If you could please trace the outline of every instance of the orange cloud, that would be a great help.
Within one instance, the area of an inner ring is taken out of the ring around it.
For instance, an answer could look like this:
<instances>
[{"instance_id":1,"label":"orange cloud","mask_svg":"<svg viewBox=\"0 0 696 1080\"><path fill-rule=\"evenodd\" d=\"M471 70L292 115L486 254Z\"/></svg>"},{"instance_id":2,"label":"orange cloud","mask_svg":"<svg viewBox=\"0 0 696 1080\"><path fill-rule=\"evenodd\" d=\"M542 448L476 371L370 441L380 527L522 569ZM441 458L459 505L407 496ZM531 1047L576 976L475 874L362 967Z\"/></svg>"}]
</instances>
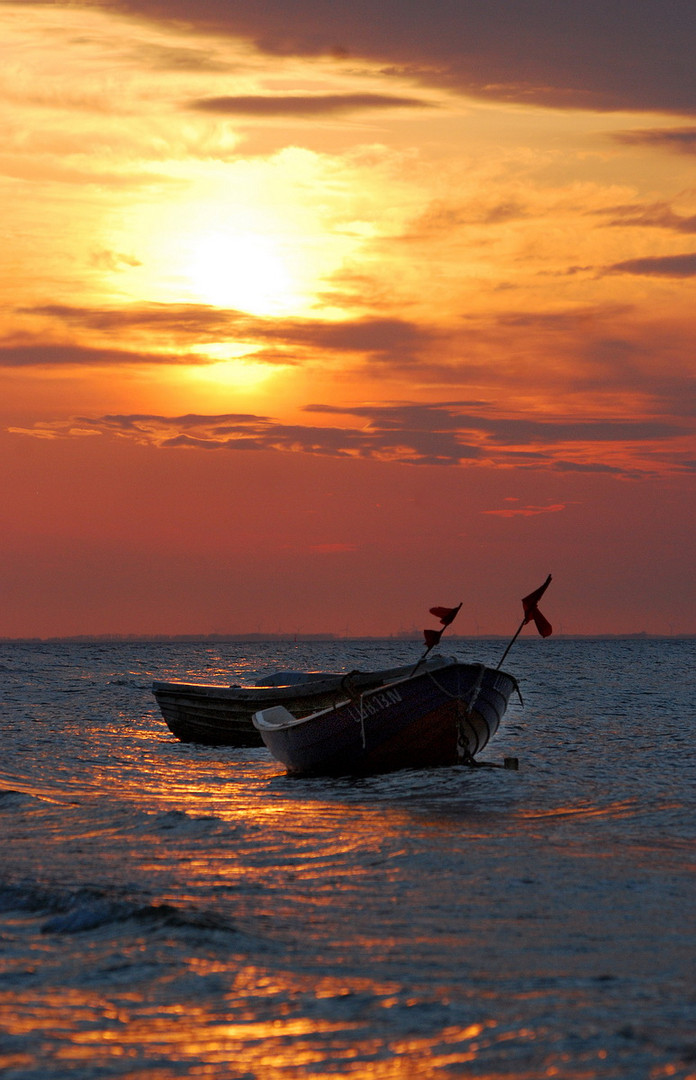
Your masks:
<instances>
[{"instance_id":1,"label":"orange cloud","mask_svg":"<svg viewBox=\"0 0 696 1080\"><path fill-rule=\"evenodd\" d=\"M562 511L566 509L566 503L560 503L546 506L525 506L495 510L485 510L480 512L488 515L509 518L521 516L526 517L536 516L540 514L555 513Z\"/></svg>"}]
</instances>

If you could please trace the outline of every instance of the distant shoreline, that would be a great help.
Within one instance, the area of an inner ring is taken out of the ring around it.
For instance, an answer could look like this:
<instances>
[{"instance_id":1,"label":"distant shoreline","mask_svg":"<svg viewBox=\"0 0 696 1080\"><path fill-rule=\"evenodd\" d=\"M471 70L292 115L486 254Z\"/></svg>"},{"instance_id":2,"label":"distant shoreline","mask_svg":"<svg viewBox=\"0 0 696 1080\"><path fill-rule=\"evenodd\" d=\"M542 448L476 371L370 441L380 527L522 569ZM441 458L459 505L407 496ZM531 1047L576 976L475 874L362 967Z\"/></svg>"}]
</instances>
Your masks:
<instances>
[{"instance_id":1,"label":"distant shoreline","mask_svg":"<svg viewBox=\"0 0 696 1080\"><path fill-rule=\"evenodd\" d=\"M220 634L138 635L134 634L72 635L53 637L0 637L0 644L148 644L157 643L184 644L207 643L219 644L228 643L273 643L278 642L309 643L366 641L421 642L423 635L414 632L391 635L344 636L331 634L284 634L280 633ZM633 633L555 634L554 638L559 640L696 640L696 633L655 634L642 631ZM491 634L463 635L449 634L443 646L448 642L467 641L509 641L510 634Z\"/></svg>"}]
</instances>

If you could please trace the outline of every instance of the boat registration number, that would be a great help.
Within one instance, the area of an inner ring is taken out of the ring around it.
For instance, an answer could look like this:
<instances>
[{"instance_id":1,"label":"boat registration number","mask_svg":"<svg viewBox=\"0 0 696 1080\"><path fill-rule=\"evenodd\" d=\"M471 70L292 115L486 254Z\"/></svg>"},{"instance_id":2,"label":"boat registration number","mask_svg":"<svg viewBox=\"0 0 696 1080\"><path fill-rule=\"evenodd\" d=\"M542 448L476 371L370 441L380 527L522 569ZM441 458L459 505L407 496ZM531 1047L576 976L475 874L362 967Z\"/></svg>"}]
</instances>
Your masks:
<instances>
[{"instance_id":1,"label":"boat registration number","mask_svg":"<svg viewBox=\"0 0 696 1080\"><path fill-rule=\"evenodd\" d=\"M353 706L351 711L352 717L356 722L360 722L365 718L376 714L393 705L402 702L402 695L396 689L390 689L363 699L359 705Z\"/></svg>"}]
</instances>

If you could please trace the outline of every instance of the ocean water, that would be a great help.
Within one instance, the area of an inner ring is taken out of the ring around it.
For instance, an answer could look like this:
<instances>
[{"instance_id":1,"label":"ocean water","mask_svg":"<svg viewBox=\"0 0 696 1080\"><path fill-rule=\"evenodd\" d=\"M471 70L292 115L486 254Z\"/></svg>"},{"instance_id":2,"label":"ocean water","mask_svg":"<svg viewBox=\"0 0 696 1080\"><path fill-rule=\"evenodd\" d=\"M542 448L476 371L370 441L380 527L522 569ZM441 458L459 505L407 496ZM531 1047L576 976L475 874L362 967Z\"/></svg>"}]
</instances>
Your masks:
<instances>
[{"instance_id":1,"label":"ocean water","mask_svg":"<svg viewBox=\"0 0 696 1080\"><path fill-rule=\"evenodd\" d=\"M282 668L364 668L411 662L420 646L399 640L296 643L11 643L0 646L0 1071L5 1080L232 1078L239 1080L453 1078L686 1080L696 1078L696 640L682 639L563 640L522 636L504 665L520 682L525 706L514 700L483 760L519 759L519 770L458 768L407 772L366 779L289 779L264 749L202 748L177 742L162 722L149 688L153 677L230 682ZM505 642L449 639L441 651L496 665Z\"/></svg>"}]
</instances>

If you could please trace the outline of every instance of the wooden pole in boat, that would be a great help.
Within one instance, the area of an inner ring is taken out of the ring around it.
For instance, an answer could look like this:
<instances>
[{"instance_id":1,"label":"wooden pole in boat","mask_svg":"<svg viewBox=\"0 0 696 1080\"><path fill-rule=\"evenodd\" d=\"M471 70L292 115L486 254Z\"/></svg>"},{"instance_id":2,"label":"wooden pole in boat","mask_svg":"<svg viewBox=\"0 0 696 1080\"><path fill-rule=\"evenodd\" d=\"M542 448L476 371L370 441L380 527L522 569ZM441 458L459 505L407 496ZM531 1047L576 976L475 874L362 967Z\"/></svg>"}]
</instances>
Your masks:
<instances>
[{"instance_id":1,"label":"wooden pole in boat","mask_svg":"<svg viewBox=\"0 0 696 1080\"><path fill-rule=\"evenodd\" d=\"M495 670L499 670L517 638L525 625L527 620L524 618L507 647Z\"/></svg>"}]
</instances>

